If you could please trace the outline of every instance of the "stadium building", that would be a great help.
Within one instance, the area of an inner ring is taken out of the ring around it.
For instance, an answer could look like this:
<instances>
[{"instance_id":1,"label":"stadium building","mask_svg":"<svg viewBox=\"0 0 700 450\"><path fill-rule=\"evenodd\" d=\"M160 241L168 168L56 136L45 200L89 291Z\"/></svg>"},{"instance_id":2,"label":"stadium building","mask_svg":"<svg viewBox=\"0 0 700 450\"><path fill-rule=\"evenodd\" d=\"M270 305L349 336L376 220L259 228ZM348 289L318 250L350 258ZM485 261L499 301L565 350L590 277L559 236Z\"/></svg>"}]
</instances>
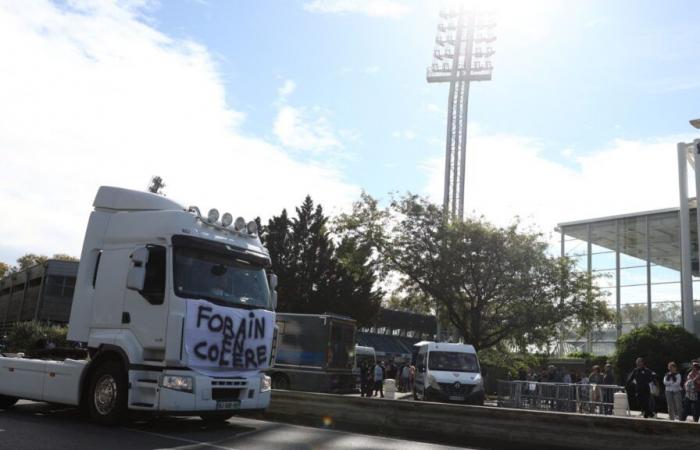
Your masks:
<instances>
[{"instance_id":1,"label":"stadium building","mask_svg":"<svg viewBox=\"0 0 700 450\"><path fill-rule=\"evenodd\" d=\"M697 199L688 197L688 165L693 169L696 191L700 193L700 156L700 138L689 144L678 143L679 207L562 223L556 229L561 239L561 255L574 258L579 267L598 277L597 283L606 294L610 305L619 314L615 327L595 333L586 340L565 336L566 346L559 351L585 350L598 354L610 354L614 349L615 340L622 334L647 323L669 323L681 325L690 332L700 336L700 316L694 313L700 306L700 271L698 255L698 228Z\"/></svg>"}]
</instances>

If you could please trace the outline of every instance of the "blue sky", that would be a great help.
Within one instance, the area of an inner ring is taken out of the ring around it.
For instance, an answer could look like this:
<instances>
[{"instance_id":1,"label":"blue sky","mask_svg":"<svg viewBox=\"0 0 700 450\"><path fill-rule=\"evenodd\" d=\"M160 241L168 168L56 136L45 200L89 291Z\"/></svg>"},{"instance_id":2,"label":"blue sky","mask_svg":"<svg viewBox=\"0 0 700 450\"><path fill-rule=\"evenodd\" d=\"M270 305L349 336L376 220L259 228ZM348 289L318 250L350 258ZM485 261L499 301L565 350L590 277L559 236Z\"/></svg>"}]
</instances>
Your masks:
<instances>
[{"instance_id":1,"label":"blue sky","mask_svg":"<svg viewBox=\"0 0 700 450\"><path fill-rule=\"evenodd\" d=\"M199 41L217 55L229 102L248 117L243 128L259 135L267 135L277 112L274 103L281 80L292 79L298 85L289 102L300 105L315 105L330 110L333 125L357 132L357 140L346 144L348 159L342 162L348 177L375 195L398 189L422 190L419 164L426 156L442 154L435 140L443 140L447 85L427 85L423 72L430 61L437 16L431 2L405 2L411 9L399 18L372 17L359 13L332 14L310 13L304 9L305 1L218 2L164 2L152 12L155 26L167 34ZM469 116L486 133L505 133L537 138L542 144L546 157L568 164L576 164L561 157L561 151L569 147L579 154L594 151L616 138L639 139L688 132L687 119L698 114L700 59L695 57L699 42L694 18L700 17L699 2L616 1L556 2L532 2L535 30L527 30L527 24L497 30L494 80L474 85ZM416 136L412 139L395 139L393 132L410 130ZM508 2L498 12L508 15Z\"/></svg>"},{"instance_id":2,"label":"blue sky","mask_svg":"<svg viewBox=\"0 0 700 450\"><path fill-rule=\"evenodd\" d=\"M447 85L428 85L424 71L431 62L439 2L386 0L195 1L101 0L71 1L27 0L0 3L0 155L6 167L0 182L0 206L9 213L0 222L0 260L10 262L25 252L78 254L94 193L101 184L143 189L154 173L166 179L166 194L182 202L263 219L299 204L308 193L334 213L347 209L363 190L386 199L388 191L414 191L441 201ZM467 180L467 211L502 225L517 217L548 233L559 222L677 205L676 143L699 137L687 120L699 116L700 92L697 25L700 3L689 1L611 1L496 0L497 21L493 81L475 84L471 90ZM26 220L50 213L51 220Z\"/></svg>"}]
</instances>

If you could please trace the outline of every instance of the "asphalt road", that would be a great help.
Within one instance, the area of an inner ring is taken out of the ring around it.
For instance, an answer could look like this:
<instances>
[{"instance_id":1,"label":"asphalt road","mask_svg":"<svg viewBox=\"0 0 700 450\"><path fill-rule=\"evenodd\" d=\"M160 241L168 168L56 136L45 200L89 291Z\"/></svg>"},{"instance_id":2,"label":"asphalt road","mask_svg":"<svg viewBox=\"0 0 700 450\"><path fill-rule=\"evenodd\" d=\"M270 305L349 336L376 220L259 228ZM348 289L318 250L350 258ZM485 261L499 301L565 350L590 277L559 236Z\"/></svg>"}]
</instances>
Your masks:
<instances>
[{"instance_id":1,"label":"asphalt road","mask_svg":"<svg viewBox=\"0 0 700 450\"><path fill-rule=\"evenodd\" d=\"M36 402L20 401L12 410L0 411L0 449L17 450L69 449L73 450L90 449L108 450L115 449L140 450L173 449L185 450L204 449L365 449L394 449L409 450L418 449L443 450L457 448L396 439L372 436L235 417L225 425L207 426L197 418L162 418L136 422L120 427L109 428L93 424L81 416L76 409Z\"/></svg>"}]
</instances>

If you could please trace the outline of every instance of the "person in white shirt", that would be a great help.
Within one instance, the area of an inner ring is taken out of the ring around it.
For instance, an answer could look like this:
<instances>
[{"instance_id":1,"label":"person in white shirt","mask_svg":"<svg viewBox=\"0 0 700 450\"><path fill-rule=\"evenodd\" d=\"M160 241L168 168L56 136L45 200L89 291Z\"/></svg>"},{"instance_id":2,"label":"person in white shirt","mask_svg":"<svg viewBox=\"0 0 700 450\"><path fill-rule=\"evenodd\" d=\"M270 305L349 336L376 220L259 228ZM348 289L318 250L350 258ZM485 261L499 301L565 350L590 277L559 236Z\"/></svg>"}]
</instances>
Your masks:
<instances>
[{"instance_id":1,"label":"person in white shirt","mask_svg":"<svg viewBox=\"0 0 700 450\"><path fill-rule=\"evenodd\" d=\"M675 362L670 362L668 365L668 371L665 375L663 380L665 387L665 392L668 408L669 420L680 420L683 409L682 408L682 390L681 386L682 377L678 370Z\"/></svg>"}]
</instances>

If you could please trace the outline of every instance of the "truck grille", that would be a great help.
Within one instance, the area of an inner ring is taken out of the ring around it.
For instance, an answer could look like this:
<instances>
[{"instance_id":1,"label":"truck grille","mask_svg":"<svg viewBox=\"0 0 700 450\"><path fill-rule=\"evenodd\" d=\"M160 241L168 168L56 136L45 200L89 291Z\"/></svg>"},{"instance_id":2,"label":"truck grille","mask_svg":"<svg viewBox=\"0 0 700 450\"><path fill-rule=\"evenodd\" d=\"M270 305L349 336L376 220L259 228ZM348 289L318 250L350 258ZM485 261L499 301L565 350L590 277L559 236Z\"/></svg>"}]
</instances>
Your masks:
<instances>
[{"instance_id":1,"label":"truck grille","mask_svg":"<svg viewBox=\"0 0 700 450\"><path fill-rule=\"evenodd\" d=\"M241 389L219 388L212 388L212 399L219 401L225 401L238 400L240 396Z\"/></svg>"},{"instance_id":2,"label":"truck grille","mask_svg":"<svg viewBox=\"0 0 700 450\"><path fill-rule=\"evenodd\" d=\"M442 392L449 396L466 396L470 394L474 386L472 385L453 383L439 383Z\"/></svg>"}]
</instances>

